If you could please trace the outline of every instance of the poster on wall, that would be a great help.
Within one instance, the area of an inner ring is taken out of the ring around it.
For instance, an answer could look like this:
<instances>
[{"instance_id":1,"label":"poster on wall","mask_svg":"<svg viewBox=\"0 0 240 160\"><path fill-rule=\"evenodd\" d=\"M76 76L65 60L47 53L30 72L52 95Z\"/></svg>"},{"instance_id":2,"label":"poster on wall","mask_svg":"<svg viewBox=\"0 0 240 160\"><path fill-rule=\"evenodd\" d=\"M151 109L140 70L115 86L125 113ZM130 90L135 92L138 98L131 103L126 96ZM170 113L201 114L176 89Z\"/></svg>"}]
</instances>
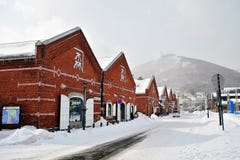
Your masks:
<instances>
[{"instance_id":1,"label":"poster on wall","mask_svg":"<svg viewBox=\"0 0 240 160\"><path fill-rule=\"evenodd\" d=\"M14 124L19 124L20 120L20 106L4 106L2 109L2 123L3 125Z\"/></svg>"}]
</instances>

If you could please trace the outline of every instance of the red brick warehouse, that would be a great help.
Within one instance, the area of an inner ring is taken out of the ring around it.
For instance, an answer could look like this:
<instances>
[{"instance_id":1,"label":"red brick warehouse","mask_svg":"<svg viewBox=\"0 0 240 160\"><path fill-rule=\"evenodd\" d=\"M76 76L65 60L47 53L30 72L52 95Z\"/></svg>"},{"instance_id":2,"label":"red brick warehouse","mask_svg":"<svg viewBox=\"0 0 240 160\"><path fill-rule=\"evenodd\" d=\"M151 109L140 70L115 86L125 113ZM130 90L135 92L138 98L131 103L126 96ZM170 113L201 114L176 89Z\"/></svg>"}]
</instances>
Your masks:
<instances>
[{"instance_id":1,"label":"red brick warehouse","mask_svg":"<svg viewBox=\"0 0 240 160\"><path fill-rule=\"evenodd\" d=\"M138 111L143 113L149 116L151 116L151 114L155 114L157 111L159 103L159 96L157 87L156 83L155 78L153 75L151 78L143 79L140 77L139 79L135 79L136 87L136 102L138 110Z\"/></svg>"},{"instance_id":2,"label":"red brick warehouse","mask_svg":"<svg viewBox=\"0 0 240 160\"><path fill-rule=\"evenodd\" d=\"M135 104L136 99L135 90L136 86L131 72L129 67L125 56L123 52L121 52L115 57L106 57L98 58L99 63L100 61L101 66L103 69L102 80L103 90L102 104L103 102L103 114L105 118L109 121L124 121L129 120L133 118L133 115L136 111L136 102Z\"/></svg>"},{"instance_id":3,"label":"red brick warehouse","mask_svg":"<svg viewBox=\"0 0 240 160\"><path fill-rule=\"evenodd\" d=\"M166 86L158 87L159 96L160 106L160 114L161 114L165 115L169 113L169 101L167 87L168 86L164 85Z\"/></svg>"},{"instance_id":4,"label":"red brick warehouse","mask_svg":"<svg viewBox=\"0 0 240 160\"><path fill-rule=\"evenodd\" d=\"M33 41L13 43L3 44L0 45L0 82L1 86L0 91L0 103L1 107L11 103L21 106L21 125L33 125L40 128L61 127L59 128L65 129L69 124L73 127L81 127L82 115L82 109L84 105L84 92L86 95L86 106L87 110L86 117L86 124L89 125L100 118L100 103L101 69L83 33L79 27L77 27L68 31L49 39L42 41ZM85 91L83 83L87 83Z\"/></svg>"}]
</instances>

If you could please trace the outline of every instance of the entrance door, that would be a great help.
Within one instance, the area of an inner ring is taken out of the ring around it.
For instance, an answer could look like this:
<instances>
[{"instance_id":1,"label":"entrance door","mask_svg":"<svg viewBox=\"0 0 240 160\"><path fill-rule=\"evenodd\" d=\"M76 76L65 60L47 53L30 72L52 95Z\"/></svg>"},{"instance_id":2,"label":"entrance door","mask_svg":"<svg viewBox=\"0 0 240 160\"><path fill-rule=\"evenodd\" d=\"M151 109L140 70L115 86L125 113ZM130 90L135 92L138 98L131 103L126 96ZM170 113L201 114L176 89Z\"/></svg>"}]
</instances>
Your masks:
<instances>
[{"instance_id":1,"label":"entrance door","mask_svg":"<svg viewBox=\"0 0 240 160\"><path fill-rule=\"evenodd\" d=\"M131 105L130 116L131 119L134 119L134 107L135 106Z\"/></svg>"},{"instance_id":2,"label":"entrance door","mask_svg":"<svg viewBox=\"0 0 240 160\"><path fill-rule=\"evenodd\" d=\"M121 121L124 121L125 119L125 104L123 103L121 103Z\"/></svg>"},{"instance_id":3,"label":"entrance door","mask_svg":"<svg viewBox=\"0 0 240 160\"><path fill-rule=\"evenodd\" d=\"M84 104L83 105L83 100L81 98L77 97L73 97L71 98L70 99L69 115L69 123L72 128L78 128L82 127L82 108Z\"/></svg>"}]
</instances>

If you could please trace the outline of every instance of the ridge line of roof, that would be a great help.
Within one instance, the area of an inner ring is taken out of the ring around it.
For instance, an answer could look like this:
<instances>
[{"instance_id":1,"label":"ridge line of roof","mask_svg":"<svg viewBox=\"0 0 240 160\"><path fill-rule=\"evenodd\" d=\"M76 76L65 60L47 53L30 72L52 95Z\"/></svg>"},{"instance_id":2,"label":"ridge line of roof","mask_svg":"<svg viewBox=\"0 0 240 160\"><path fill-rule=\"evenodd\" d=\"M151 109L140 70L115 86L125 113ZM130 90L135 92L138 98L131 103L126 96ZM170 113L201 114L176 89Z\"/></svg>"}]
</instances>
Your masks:
<instances>
[{"instance_id":1,"label":"ridge line of roof","mask_svg":"<svg viewBox=\"0 0 240 160\"><path fill-rule=\"evenodd\" d=\"M121 52L107 65L103 70L103 71L107 71L116 61L117 60L118 60L120 56L124 54L121 50Z\"/></svg>"},{"instance_id":2,"label":"ridge line of roof","mask_svg":"<svg viewBox=\"0 0 240 160\"><path fill-rule=\"evenodd\" d=\"M81 30L82 29L78 26L62 33L52 37L52 38L47 39L43 41L36 41L39 42L35 44L39 45L42 44L46 45L51 43L62 38L71 34L77 31Z\"/></svg>"}]
</instances>

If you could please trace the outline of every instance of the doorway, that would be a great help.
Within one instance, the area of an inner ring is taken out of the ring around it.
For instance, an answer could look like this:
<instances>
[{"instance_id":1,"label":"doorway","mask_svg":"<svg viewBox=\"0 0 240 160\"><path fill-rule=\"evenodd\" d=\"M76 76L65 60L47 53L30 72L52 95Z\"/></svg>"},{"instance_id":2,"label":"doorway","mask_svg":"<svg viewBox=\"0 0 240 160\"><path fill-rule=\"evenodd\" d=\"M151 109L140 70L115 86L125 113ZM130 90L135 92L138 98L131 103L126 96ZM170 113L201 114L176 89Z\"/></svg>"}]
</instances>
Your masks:
<instances>
[{"instance_id":1,"label":"doorway","mask_svg":"<svg viewBox=\"0 0 240 160\"><path fill-rule=\"evenodd\" d=\"M125 104L123 103L121 103L120 109L121 107L120 111L121 109L121 121L125 121L125 112L126 112L125 108Z\"/></svg>"},{"instance_id":2,"label":"doorway","mask_svg":"<svg viewBox=\"0 0 240 160\"><path fill-rule=\"evenodd\" d=\"M83 99L78 97L74 97L70 98L69 116L69 124L71 128L80 128L82 125L82 108L84 104L83 101Z\"/></svg>"}]
</instances>

